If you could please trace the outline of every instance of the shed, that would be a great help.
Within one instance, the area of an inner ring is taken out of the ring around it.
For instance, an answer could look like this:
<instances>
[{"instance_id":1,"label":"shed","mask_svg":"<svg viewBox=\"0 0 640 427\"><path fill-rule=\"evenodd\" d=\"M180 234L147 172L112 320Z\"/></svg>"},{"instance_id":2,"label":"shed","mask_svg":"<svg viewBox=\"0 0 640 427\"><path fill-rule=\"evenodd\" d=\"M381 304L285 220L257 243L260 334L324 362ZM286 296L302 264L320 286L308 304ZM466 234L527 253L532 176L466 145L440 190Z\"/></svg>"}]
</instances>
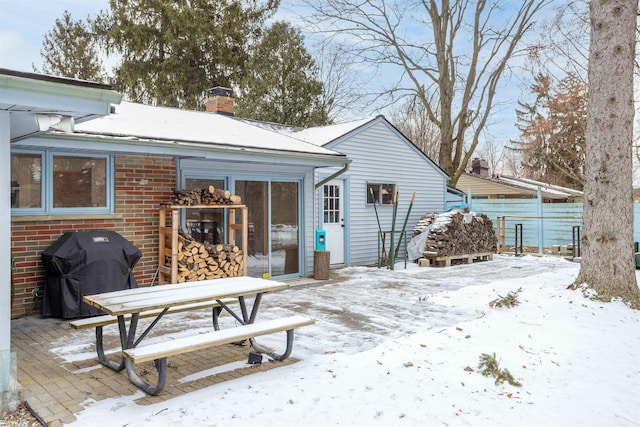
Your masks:
<instances>
[{"instance_id":1,"label":"shed","mask_svg":"<svg viewBox=\"0 0 640 427\"><path fill-rule=\"evenodd\" d=\"M335 125L311 128L292 132L292 136L325 148L344 153L351 161L348 170L332 179L333 174L341 172L336 168L326 168L318 170L316 177L318 208L315 225L326 232L326 242L332 265L364 265L377 263L378 255L378 217L383 231L392 230L393 194L397 191L399 195L398 209L395 229L399 232L406 216L412 194L417 194L408 221L408 229L426 212L443 212L447 206L447 182L449 177L440 167L418 148L382 115L376 117ZM389 246L389 236L385 241Z\"/></svg>"}]
</instances>

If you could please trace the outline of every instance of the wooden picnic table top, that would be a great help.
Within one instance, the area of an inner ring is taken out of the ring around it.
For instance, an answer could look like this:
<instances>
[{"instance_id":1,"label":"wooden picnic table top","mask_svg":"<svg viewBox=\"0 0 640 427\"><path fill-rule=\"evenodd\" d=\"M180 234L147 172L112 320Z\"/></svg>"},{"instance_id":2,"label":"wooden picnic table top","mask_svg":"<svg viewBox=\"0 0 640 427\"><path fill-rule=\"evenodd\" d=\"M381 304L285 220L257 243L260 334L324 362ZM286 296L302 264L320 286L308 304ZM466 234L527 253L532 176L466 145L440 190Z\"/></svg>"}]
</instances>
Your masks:
<instances>
[{"instance_id":1,"label":"wooden picnic table top","mask_svg":"<svg viewBox=\"0 0 640 427\"><path fill-rule=\"evenodd\" d=\"M147 310L160 309L179 305L244 296L247 296L276 291L288 288L289 284L263 279L243 276L239 277L225 278L175 284L159 285L151 287L144 287L84 296L83 299L86 303L107 313L115 316L142 312Z\"/></svg>"}]
</instances>

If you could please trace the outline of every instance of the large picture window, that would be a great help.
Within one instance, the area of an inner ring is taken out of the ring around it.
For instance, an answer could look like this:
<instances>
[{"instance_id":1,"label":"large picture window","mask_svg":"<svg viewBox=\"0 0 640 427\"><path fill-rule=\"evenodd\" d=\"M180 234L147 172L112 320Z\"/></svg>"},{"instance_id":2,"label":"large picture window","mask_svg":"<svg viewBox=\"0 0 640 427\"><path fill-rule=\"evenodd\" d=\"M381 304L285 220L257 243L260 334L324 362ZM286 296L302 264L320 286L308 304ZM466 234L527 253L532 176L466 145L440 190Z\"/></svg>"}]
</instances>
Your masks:
<instances>
[{"instance_id":1,"label":"large picture window","mask_svg":"<svg viewBox=\"0 0 640 427\"><path fill-rule=\"evenodd\" d=\"M11 207L15 213L28 215L33 214L92 213L103 213L112 212L113 190L112 157L108 155L84 155L64 153L40 152L16 152L11 154Z\"/></svg>"}]
</instances>

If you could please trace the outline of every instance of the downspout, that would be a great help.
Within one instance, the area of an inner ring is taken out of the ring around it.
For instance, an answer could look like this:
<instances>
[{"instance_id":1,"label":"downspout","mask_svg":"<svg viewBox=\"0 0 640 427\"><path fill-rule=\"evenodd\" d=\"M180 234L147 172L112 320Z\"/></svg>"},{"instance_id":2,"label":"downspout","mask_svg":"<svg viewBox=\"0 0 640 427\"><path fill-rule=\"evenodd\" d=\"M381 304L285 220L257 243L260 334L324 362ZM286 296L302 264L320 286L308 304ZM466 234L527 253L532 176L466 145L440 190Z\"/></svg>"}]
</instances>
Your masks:
<instances>
[{"instance_id":1,"label":"downspout","mask_svg":"<svg viewBox=\"0 0 640 427\"><path fill-rule=\"evenodd\" d=\"M352 160L346 160L348 161L344 164L343 168L331 175L315 184L315 189L319 188L326 183L341 175L346 172L349 168L351 161Z\"/></svg>"}]
</instances>

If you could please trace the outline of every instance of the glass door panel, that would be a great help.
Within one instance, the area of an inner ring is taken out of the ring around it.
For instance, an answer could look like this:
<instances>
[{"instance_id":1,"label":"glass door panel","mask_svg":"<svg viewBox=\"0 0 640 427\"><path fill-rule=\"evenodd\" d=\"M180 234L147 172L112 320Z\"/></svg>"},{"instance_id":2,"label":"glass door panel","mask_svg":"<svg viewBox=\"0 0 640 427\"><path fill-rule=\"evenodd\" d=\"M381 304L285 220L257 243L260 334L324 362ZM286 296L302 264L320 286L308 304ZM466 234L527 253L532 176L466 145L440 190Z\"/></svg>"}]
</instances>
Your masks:
<instances>
[{"instance_id":1,"label":"glass door panel","mask_svg":"<svg viewBox=\"0 0 640 427\"><path fill-rule=\"evenodd\" d=\"M269 277L269 201L268 197L269 191L269 183L265 181L247 181L239 180L235 182L235 189L234 193L242 198L242 202L247 206L248 212L248 258L247 263L248 275L252 277ZM236 218L236 222L240 222L242 218Z\"/></svg>"},{"instance_id":2,"label":"glass door panel","mask_svg":"<svg viewBox=\"0 0 640 427\"><path fill-rule=\"evenodd\" d=\"M186 231L197 241L201 243L206 242L213 244L225 243L227 237L223 234L226 227L224 227L224 211L220 209L186 209ZM225 180L221 179L212 179L186 178L185 183L185 189L207 188L211 185L216 188L225 189Z\"/></svg>"},{"instance_id":3,"label":"glass door panel","mask_svg":"<svg viewBox=\"0 0 640 427\"><path fill-rule=\"evenodd\" d=\"M273 276L298 273L299 271L299 225L298 186L298 182L271 182L271 204L272 208L271 219L271 244L272 248L271 261L271 271Z\"/></svg>"}]
</instances>

